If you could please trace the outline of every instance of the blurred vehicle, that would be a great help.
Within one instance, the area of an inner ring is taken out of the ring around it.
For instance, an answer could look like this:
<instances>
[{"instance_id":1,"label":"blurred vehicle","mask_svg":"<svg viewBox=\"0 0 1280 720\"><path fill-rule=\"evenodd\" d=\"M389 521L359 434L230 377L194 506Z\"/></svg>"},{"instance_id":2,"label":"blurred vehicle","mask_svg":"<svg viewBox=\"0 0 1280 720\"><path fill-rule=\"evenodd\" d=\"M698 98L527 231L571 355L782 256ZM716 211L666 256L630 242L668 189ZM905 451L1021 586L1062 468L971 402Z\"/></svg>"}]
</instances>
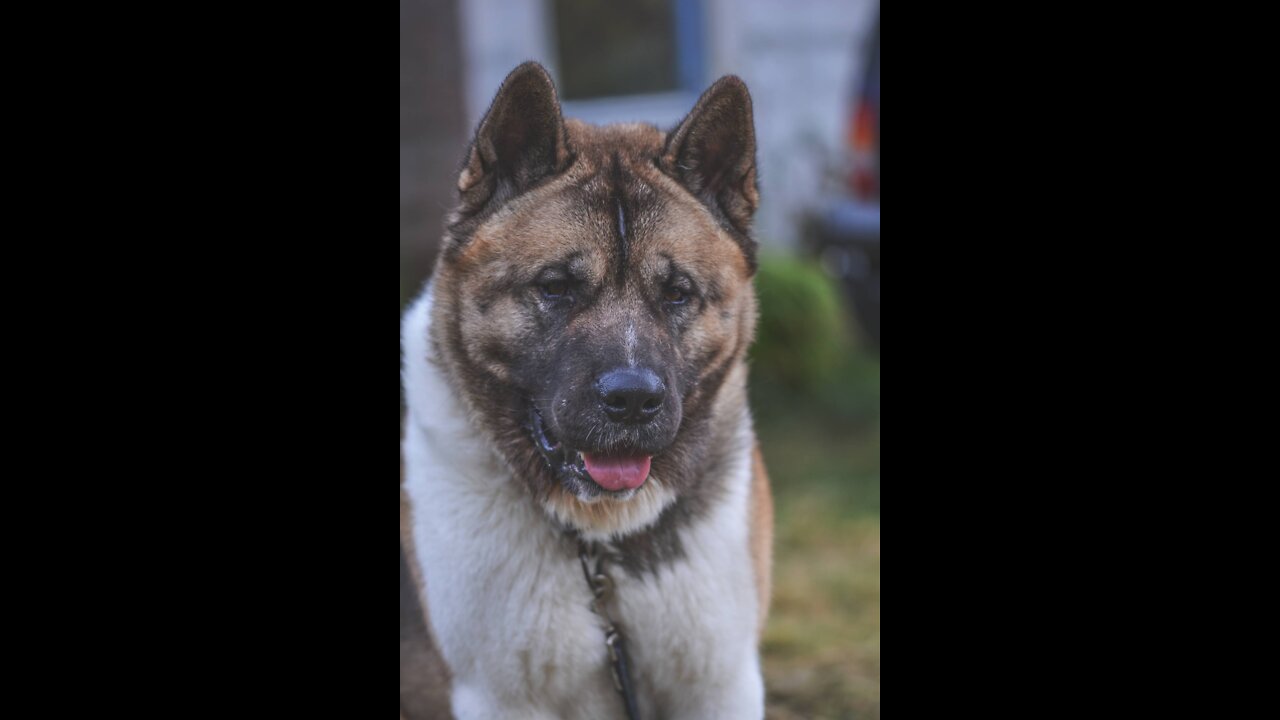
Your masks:
<instances>
[{"instance_id":1,"label":"blurred vehicle","mask_svg":"<svg viewBox=\"0 0 1280 720\"><path fill-rule=\"evenodd\" d=\"M839 280L854 309L861 328L878 349L880 342L880 146L880 23L878 15L872 32L867 38L862 49L864 72L855 80L848 108L845 154L833 169L836 179L835 187L807 212L803 221L805 241L809 249L820 257L825 269Z\"/></svg>"}]
</instances>

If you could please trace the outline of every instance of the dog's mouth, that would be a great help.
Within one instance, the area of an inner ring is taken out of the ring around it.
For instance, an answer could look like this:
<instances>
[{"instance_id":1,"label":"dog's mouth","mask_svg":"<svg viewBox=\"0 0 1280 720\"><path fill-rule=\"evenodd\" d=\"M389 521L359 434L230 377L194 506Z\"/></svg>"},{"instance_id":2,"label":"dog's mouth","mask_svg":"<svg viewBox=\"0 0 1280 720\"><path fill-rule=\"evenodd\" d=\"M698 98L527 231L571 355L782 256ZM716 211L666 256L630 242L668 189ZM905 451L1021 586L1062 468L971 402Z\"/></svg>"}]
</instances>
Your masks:
<instances>
[{"instance_id":1,"label":"dog's mouth","mask_svg":"<svg viewBox=\"0 0 1280 720\"><path fill-rule=\"evenodd\" d=\"M649 477L653 456L638 452L621 449L612 451L581 451L573 449L559 439L547 425L536 406L530 403L530 428L534 444L553 470L563 482L567 482L589 495L597 494L589 492L589 487L583 487L584 481L608 493L627 496L642 487Z\"/></svg>"}]
</instances>

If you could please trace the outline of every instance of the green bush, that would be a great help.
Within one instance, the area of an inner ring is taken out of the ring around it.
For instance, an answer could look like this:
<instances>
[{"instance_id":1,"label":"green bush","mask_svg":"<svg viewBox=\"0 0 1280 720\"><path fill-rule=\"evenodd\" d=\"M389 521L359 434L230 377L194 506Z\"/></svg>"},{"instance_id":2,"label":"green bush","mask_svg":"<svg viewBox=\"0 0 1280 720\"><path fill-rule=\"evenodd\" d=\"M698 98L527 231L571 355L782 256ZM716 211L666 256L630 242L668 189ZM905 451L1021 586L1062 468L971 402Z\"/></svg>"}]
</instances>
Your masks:
<instances>
[{"instance_id":1,"label":"green bush","mask_svg":"<svg viewBox=\"0 0 1280 720\"><path fill-rule=\"evenodd\" d=\"M790 391L813 394L830 383L843 355L851 351L851 341L837 288L816 264L783 255L763 255L756 281L761 313L756 344L751 357L756 378Z\"/></svg>"},{"instance_id":2,"label":"green bush","mask_svg":"<svg viewBox=\"0 0 1280 720\"><path fill-rule=\"evenodd\" d=\"M762 255L756 285L760 309L757 341L752 351L752 389L757 409L786 411L800 408L853 420L866 420L879 416L879 362L875 357L858 347L848 311L844 305L840 289L816 262L779 254Z\"/></svg>"}]
</instances>

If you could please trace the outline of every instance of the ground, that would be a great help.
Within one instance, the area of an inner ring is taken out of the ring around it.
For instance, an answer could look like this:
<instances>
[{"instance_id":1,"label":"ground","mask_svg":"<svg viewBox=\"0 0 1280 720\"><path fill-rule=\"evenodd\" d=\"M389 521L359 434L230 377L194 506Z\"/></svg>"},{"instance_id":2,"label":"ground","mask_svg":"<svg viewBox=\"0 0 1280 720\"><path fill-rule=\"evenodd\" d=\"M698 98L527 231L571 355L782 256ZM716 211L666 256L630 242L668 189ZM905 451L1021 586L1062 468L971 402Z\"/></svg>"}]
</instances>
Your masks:
<instances>
[{"instance_id":1,"label":"ground","mask_svg":"<svg viewBox=\"0 0 1280 720\"><path fill-rule=\"evenodd\" d=\"M880 717L880 473L879 361L861 358L855 382L865 389L855 415L826 412L814 404L757 401L758 430L772 481L777 509L777 531L773 606L763 644L769 720L876 719Z\"/></svg>"}]
</instances>

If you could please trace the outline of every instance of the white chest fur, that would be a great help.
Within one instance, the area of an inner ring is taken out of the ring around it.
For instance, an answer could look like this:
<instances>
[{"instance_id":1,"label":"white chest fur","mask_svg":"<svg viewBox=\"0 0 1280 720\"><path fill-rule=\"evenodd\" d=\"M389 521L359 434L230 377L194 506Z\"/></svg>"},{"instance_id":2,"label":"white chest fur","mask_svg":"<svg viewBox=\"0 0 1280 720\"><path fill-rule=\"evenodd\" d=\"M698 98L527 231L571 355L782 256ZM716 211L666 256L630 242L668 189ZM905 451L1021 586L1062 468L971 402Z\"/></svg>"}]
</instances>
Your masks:
<instances>
[{"instance_id":1,"label":"white chest fur","mask_svg":"<svg viewBox=\"0 0 1280 720\"><path fill-rule=\"evenodd\" d=\"M406 314L402 328L403 376L409 408L404 447L407 491L413 506L413 536L425 584L431 627L453 675L453 710L459 720L478 718L621 718L624 712L609 675L601 622L589 609L590 596L579 565L557 530L468 418L438 370L428 359L431 291ZM757 602L749 550L750 426L744 419L741 461L730 470L726 493L711 513L682 530L683 556L638 579L616 568L610 573L617 586L615 614L627 635L642 718L763 718L763 689L756 646Z\"/></svg>"}]
</instances>

